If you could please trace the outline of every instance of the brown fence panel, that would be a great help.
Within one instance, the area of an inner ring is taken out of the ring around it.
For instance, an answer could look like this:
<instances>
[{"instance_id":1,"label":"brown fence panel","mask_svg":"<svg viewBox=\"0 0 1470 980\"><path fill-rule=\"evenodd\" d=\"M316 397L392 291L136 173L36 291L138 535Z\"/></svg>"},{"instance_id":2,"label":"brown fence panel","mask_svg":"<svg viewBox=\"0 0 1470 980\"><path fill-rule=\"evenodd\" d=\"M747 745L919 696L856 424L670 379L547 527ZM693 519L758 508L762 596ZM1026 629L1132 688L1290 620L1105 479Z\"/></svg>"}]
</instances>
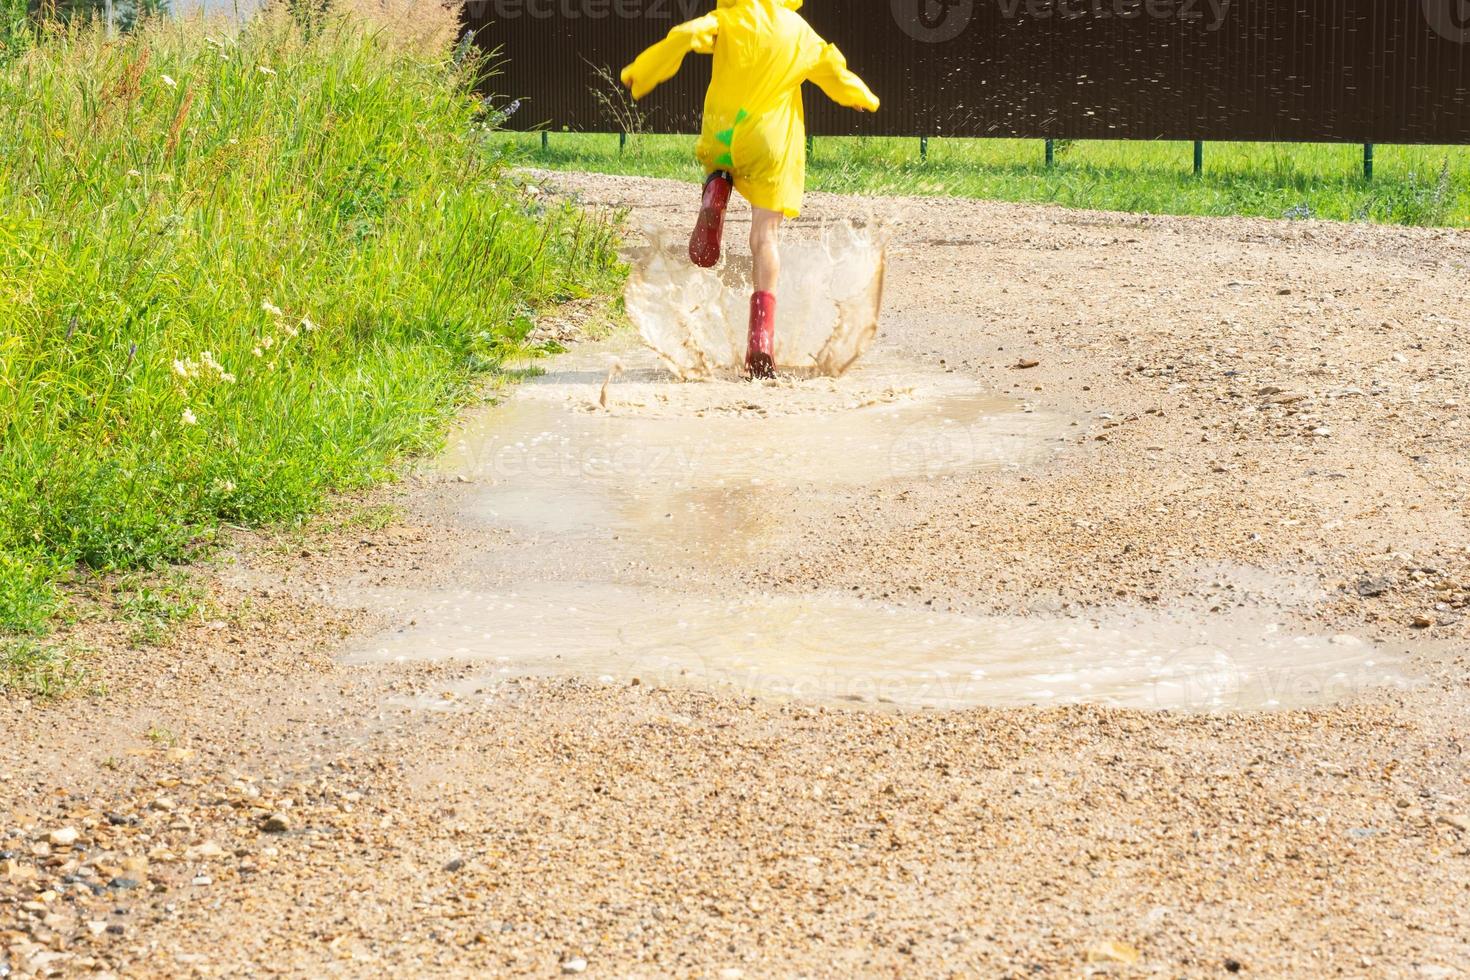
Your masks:
<instances>
[{"instance_id":1,"label":"brown fence panel","mask_svg":"<svg viewBox=\"0 0 1470 980\"><path fill-rule=\"evenodd\" d=\"M872 116L840 110L808 86L808 128L817 135L844 134L1088 138L1470 143L1470 0L812 0L801 12L823 36L839 45L885 105ZM675 24L713 8L710 0L470 0L464 18L482 44L499 52L500 72L488 85L496 94L522 101L509 126L610 132L620 127L597 93L618 98L597 76L599 66L613 74ZM680 75L641 103L647 131L697 132L710 59L691 55Z\"/></svg>"}]
</instances>

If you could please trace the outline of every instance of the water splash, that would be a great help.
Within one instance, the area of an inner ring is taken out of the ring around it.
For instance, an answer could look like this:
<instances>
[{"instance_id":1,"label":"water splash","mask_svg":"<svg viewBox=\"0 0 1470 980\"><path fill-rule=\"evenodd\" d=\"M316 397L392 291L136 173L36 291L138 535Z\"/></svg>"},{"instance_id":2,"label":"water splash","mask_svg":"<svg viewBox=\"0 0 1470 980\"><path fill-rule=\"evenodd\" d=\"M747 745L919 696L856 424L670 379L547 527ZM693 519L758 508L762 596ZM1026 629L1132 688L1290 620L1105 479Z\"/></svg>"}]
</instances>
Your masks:
<instances>
[{"instance_id":1,"label":"water splash","mask_svg":"<svg viewBox=\"0 0 1470 980\"><path fill-rule=\"evenodd\" d=\"M846 222L823 226L815 238L786 238L781 245L782 271L777 296L775 359L780 372L838 377L856 362L876 337L885 271L887 231L880 226L858 227ZM751 277L749 257L729 257L716 269L701 269L689 261L682 232L649 227L644 230L650 244L634 251L632 271L625 292L625 305L643 340L674 374L686 380L741 373L745 357Z\"/></svg>"}]
</instances>

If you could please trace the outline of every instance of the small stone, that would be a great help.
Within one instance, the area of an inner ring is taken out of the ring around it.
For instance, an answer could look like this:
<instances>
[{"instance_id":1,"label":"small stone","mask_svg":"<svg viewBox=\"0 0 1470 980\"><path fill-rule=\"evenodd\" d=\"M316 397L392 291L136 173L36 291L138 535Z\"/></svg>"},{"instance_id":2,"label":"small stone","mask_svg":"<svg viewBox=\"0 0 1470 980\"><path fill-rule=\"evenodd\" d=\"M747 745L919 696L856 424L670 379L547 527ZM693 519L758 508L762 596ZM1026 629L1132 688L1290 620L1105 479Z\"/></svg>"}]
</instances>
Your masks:
<instances>
[{"instance_id":1,"label":"small stone","mask_svg":"<svg viewBox=\"0 0 1470 980\"><path fill-rule=\"evenodd\" d=\"M50 844L57 846L68 847L75 843L79 837L79 833L74 827L65 827L50 832L47 839Z\"/></svg>"},{"instance_id":2,"label":"small stone","mask_svg":"<svg viewBox=\"0 0 1470 980\"><path fill-rule=\"evenodd\" d=\"M213 841L206 841L198 845L188 848L185 852L185 860L214 859L224 857L226 853L222 847Z\"/></svg>"},{"instance_id":3,"label":"small stone","mask_svg":"<svg viewBox=\"0 0 1470 980\"><path fill-rule=\"evenodd\" d=\"M1470 815L1462 814L1444 814L1437 817L1437 822L1447 825L1462 833L1470 833Z\"/></svg>"},{"instance_id":4,"label":"small stone","mask_svg":"<svg viewBox=\"0 0 1470 980\"><path fill-rule=\"evenodd\" d=\"M1038 360L1025 358L1021 358L1014 366L1018 369L1029 369L1038 366L1040 362Z\"/></svg>"},{"instance_id":5,"label":"small stone","mask_svg":"<svg viewBox=\"0 0 1470 980\"><path fill-rule=\"evenodd\" d=\"M447 862L443 866L443 870L449 872L456 872L462 869L465 863L462 858L456 857Z\"/></svg>"},{"instance_id":6,"label":"small stone","mask_svg":"<svg viewBox=\"0 0 1470 980\"><path fill-rule=\"evenodd\" d=\"M109 934L122 936L125 933L126 929L125 925L121 923L111 923L106 926L105 931Z\"/></svg>"},{"instance_id":7,"label":"small stone","mask_svg":"<svg viewBox=\"0 0 1470 980\"><path fill-rule=\"evenodd\" d=\"M1393 584L1392 580L1385 576L1364 576L1357 581L1356 586L1357 594L1361 597L1376 597L1390 590Z\"/></svg>"},{"instance_id":8,"label":"small stone","mask_svg":"<svg viewBox=\"0 0 1470 980\"><path fill-rule=\"evenodd\" d=\"M1232 973L1239 973L1242 969L1242 963L1236 959L1227 957L1223 964L1226 971Z\"/></svg>"},{"instance_id":9,"label":"small stone","mask_svg":"<svg viewBox=\"0 0 1470 980\"><path fill-rule=\"evenodd\" d=\"M212 884L212 878L207 875L197 875L192 880L192 884L196 886L207 886Z\"/></svg>"},{"instance_id":10,"label":"small stone","mask_svg":"<svg viewBox=\"0 0 1470 980\"><path fill-rule=\"evenodd\" d=\"M100 935L104 932L107 926L107 922L100 920L90 920L86 922L87 929L95 936Z\"/></svg>"},{"instance_id":11,"label":"small stone","mask_svg":"<svg viewBox=\"0 0 1470 980\"><path fill-rule=\"evenodd\" d=\"M1087 951L1086 958L1087 963L1117 963L1125 965L1131 965L1136 963L1140 957L1139 951L1130 944L1115 940L1110 940L1096 944Z\"/></svg>"},{"instance_id":12,"label":"small stone","mask_svg":"<svg viewBox=\"0 0 1470 980\"><path fill-rule=\"evenodd\" d=\"M265 817L261 822L260 826L263 831L267 833L284 833L290 829L290 821L286 815L278 812Z\"/></svg>"},{"instance_id":13,"label":"small stone","mask_svg":"<svg viewBox=\"0 0 1470 980\"><path fill-rule=\"evenodd\" d=\"M586 971L588 964L585 958L578 957L573 957L562 962L561 969L564 974L579 974Z\"/></svg>"},{"instance_id":14,"label":"small stone","mask_svg":"<svg viewBox=\"0 0 1470 980\"><path fill-rule=\"evenodd\" d=\"M1420 614L1415 614L1411 620L1411 626L1416 629L1422 629L1427 628L1433 625L1433 621L1430 617Z\"/></svg>"},{"instance_id":15,"label":"small stone","mask_svg":"<svg viewBox=\"0 0 1470 980\"><path fill-rule=\"evenodd\" d=\"M107 887L116 890L127 890L139 887L140 883L138 880L124 877L115 877L109 881Z\"/></svg>"}]
</instances>

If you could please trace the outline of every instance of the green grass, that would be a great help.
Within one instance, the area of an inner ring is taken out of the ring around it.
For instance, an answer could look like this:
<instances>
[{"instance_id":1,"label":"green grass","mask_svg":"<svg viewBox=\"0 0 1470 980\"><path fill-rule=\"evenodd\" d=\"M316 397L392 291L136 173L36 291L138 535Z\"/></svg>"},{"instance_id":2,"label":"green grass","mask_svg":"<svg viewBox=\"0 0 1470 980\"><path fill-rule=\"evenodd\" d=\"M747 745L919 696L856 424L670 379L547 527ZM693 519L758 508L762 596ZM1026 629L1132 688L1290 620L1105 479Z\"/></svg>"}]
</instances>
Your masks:
<instances>
[{"instance_id":1,"label":"green grass","mask_svg":"<svg viewBox=\"0 0 1470 980\"><path fill-rule=\"evenodd\" d=\"M506 179L471 91L475 68L452 60L453 14L430 6L392 23L374 20L376 5L319 19L307 31L280 7L231 37L198 24L156 20L110 42L90 28L37 27L16 15L17 0L0 0L0 310L0 636L41 635L55 613L68 570L150 568L194 555L221 525L289 521L317 506L327 492L385 478L403 454L432 447L478 375L535 352L528 338L540 309L606 290L617 277L616 228L569 207L533 201ZM0 683L43 670L32 646L11 644ZM135 601L146 624L169 619L144 597Z\"/></svg>"},{"instance_id":2,"label":"green grass","mask_svg":"<svg viewBox=\"0 0 1470 980\"><path fill-rule=\"evenodd\" d=\"M162 642L175 625L200 616L205 606L205 591L182 570L172 569L161 575L130 573L123 576L113 589L117 617L130 625L129 641L137 648Z\"/></svg>"},{"instance_id":3,"label":"green grass","mask_svg":"<svg viewBox=\"0 0 1470 980\"><path fill-rule=\"evenodd\" d=\"M40 699L58 698L82 689L86 683L87 677L84 667L76 660L68 649L28 637L0 637L0 691L11 691Z\"/></svg>"},{"instance_id":4,"label":"green grass","mask_svg":"<svg viewBox=\"0 0 1470 980\"><path fill-rule=\"evenodd\" d=\"M954 196L1160 214L1229 215L1345 220L1460 227L1470 225L1470 147L1377 146L1374 181L1364 181L1360 145L1249 143L1206 143L1204 176L1193 176L1191 142L1059 141L1056 167L1046 169L1042 140L930 139L926 160L921 161L918 138L817 138L808 169L808 189L843 193ZM697 180L702 174L693 157L693 137L634 134L620 154L617 135L550 133L548 151L540 150L540 134L500 133L493 142L508 161L528 166Z\"/></svg>"}]
</instances>

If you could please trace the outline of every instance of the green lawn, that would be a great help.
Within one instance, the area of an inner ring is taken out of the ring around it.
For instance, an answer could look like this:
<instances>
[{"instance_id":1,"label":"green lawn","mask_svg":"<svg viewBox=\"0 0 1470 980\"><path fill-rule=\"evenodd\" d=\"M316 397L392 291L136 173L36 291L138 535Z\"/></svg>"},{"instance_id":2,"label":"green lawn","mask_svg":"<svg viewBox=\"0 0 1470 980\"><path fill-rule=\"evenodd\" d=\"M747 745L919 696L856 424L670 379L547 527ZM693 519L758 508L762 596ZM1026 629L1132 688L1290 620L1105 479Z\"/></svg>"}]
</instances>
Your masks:
<instances>
[{"instance_id":1,"label":"green lawn","mask_svg":"<svg viewBox=\"0 0 1470 980\"><path fill-rule=\"evenodd\" d=\"M1470 223L1470 147L1377 146L1374 181L1364 181L1361 145L1253 143L1206 143L1204 176L1194 177L1191 142L1058 141L1056 167L1046 168L1041 140L930 139L926 159L921 159L918 138L831 138L816 138L808 176L808 189L846 193L946 195L1150 213L1316 218L1463 227ZM553 133L544 152L540 134L503 133L493 143L513 163L560 169L699 179L691 136L632 135L621 152L617 135Z\"/></svg>"}]
</instances>

